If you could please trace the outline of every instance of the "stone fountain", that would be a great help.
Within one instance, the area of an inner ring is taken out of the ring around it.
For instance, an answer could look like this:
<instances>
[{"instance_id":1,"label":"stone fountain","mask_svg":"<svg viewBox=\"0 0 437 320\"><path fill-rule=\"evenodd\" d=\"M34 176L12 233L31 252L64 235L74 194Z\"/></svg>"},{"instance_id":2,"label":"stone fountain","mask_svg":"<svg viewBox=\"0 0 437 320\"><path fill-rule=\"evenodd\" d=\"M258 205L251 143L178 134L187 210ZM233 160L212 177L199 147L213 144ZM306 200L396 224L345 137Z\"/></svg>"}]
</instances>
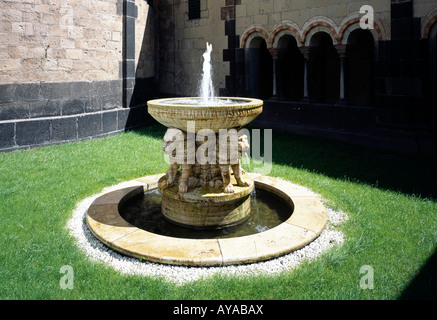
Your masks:
<instances>
[{"instance_id":1,"label":"stone fountain","mask_svg":"<svg viewBox=\"0 0 437 320\"><path fill-rule=\"evenodd\" d=\"M169 128L163 138L162 150L169 156L170 164L165 176L159 181L159 190L162 195L162 212L167 219L184 226L198 228L214 228L230 226L245 220L250 212L250 195L254 188L254 182L241 168L241 155L249 149L248 136L239 133L239 129L253 120L262 112L263 101L256 99L232 98L214 98L213 91L210 58L212 46L208 44L204 56L203 73L200 98L173 98L148 101L148 112L155 120Z\"/></svg>"},{"instance_id":2,"label":"stone fountain","mask_svg":"<svg viewBox=\"0 0 437 320\"><path fill-rule=\"evenodd\" d=\"M228 97L214 97L211 76L210 55L213 47L208 44L204 55L203 76L199 97L159 99L148 101L148 112L156 120L168 128L163 138L162 149L168 160L169 167L166 173L143 177L128 182L126 186L98 197L87 210L86 221L90 231L107 246L123 254L154 262L177 265L210 266L250 263L274 258L300 248L315 239L322 231L326 222L326 211L319 198L306 189L281 179L244 172L241 166L241 156L249 149L249 140L243 127L252 121L262 112L263 101L256 99ZM265 212L269 219L275 215L279 218L267 228L263 226L240 236L228 231L236 228L250 229L245 226L254 218L259 219L256 195L260 190L272 196L273 202ZM212 236L211 231L223 230L229 236ZM146 211L159 205L159 212L153 216ZM269 208L283 202L283 207L275 213ZM158 197L155 191L159 191L159 198L152 204L149 199ZM174 228L184 229L182 234L178 231L172 234ZM139 196L141 210L135 204Z\"/></svg>"}]
</instances>

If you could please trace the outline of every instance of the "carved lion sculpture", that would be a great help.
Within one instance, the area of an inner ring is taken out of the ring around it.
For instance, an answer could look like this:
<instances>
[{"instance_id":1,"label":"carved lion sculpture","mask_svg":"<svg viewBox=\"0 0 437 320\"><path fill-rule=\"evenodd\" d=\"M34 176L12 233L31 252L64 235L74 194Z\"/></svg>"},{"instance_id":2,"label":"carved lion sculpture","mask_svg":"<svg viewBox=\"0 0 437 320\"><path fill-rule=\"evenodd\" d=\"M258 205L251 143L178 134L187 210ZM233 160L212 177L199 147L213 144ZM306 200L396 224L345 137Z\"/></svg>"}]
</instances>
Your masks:
<instances>
[{"instance_id":1,"label":"carved lion sculpture","mask_svg":"<svg viewBox=\"0 0 437 320\"><path fill-rule=\"evenodd\" d=\"M174 185L175 181L180 173L179 182L179 187L178 189L180 193L186 193L188 190L188 183L192 172L193 164L187 164L187 152L186 147L187 143L187 137L186 133L179 129L169 128L164 135L163 142L161 147L165 154L169 156L170 164L169 168L166 173L168 186ZM179 167L181 167L181 174L179 171Z\"/></svg>"},{"instance_id":2,"label":"carved lion sculpture","mask_svg":"<svg viewBox=\"0 0 437 320\"><path fill-rule=\"evenodd\" d=\"M172 186L179 180L178 192L185 193L188 191L188 187L207 186L218 188L222 188L225 193L233 193L234 189L230 177L230 167L231 167L238 186L247 186L250 184L242 178L241 155L249 149L248 139L246 135L238 135L238 144L225 142L224 144L217 136L216 143L216 152L215 157L216 163L192 164L187 164L187 134L180 129L169 128L164 136L162 145L161 147L165 154L169 156L170 163L169 168L166 173L167 179L167 186ZM223 159L227 159L222 164ZM236 154L237 156L231 159ZM199 147L201 143L196 146Z\"/></svg>"},{"instance_id":3,"label":"carved lion sculpture","mask_svg":"<svg viewBox=\"0 0 437 320\"><path fill-rule=\"evenodd\" d=\"M233 193L234 189L230 177L230 172L229 167L231 167L238 186L246 187L250 185L241 177L244 172L241 167L241 155L248 150L250 146L246 135L239 135L238 140L238 156L234 163L224 164L220 164L219 153L222 152L227 152L228 159L230 159L232 144L226 144L226 150L223 150L223 146L220 145L220 142L217 142L217 148L218 150L217 155L218 165L221 174L223 191L227 193Z\"/></svg>"}]
</instances>

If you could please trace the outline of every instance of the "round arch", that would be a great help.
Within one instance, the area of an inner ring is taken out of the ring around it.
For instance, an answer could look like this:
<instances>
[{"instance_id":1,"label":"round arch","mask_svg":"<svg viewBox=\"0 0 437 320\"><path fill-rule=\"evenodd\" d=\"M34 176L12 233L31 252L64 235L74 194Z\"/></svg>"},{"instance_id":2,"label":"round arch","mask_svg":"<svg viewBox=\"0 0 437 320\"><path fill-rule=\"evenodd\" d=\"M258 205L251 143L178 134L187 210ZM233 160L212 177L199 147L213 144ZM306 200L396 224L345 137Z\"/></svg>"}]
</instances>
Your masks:
<instances>
[{"instance_id":1,"label":"round arch","mask_svg":"<svg viewBox=\"0 0 437 320\"><path fill-rule=\"evenodd\" d=\"M328 34L331 38L334 46L340 43L335 22L331 19L327 17L323 16L317 16L310 19L304 24L303 28L302 39L305 46L309 46L316 45L312 41L313 35L319 32L324 32Z\"/></svg>"},{"instance_id":2,"label":"round arch","mask_svg":"<svg viewBox=\"0 0 437 320\"><path fill-rule=\"evenodd\" d=\"M431 31L433 30L431 30L437 21L437 8L435 8L430 12L429 12L427 16L422 19L422 38L425 39L429 38L431 36L432 38Z\"/></svg>"},{"instance_id":3,"label":"round arch","mask_svg":"<svg viewBox=\"0 0 437 320\"><path fill-rule=\"evenodd\" d=\"M272 33L272 44L273 48L278 48L280 39L284 36L287 35L294 37L294 38L296 42L299 47L303 45L302 40L301 33L299 30L299 26L293 22L291 21L283 21L282 23L274 27L274 29Z\"/></svg>"},{"instance_id":4,"label":"round arch","mask_svg":"<svg viewBox=\"0 0 437 320\"><path fill-rule=\"evenodd\" d=\"M347 44L350 33L359 28L361 29L360 24L361 16L359 12L354 12L341 21L341 25L340 23L339 37L341 40L341 44ZM382 21L379 17L375 15L374 20L373 29L366 29L372 33L375 43L379 42L377 41L389 40L385 27Z\"/></svg>"},{"instance_id":5,"label":"round arch","mask_svg":"<svg viewBox=\"0 0 437 320\"><path fill-rule=\"evenodd\" d=\"M258 38L262 38L266 42L267 48L271 48L271 42L272 44L271 38L272 38L269 33L263 26L259 25L252 25L244 31L241 37L240 44L240 48L246 48L251 44L254 39Z\"/></svg>"}]
</instances>

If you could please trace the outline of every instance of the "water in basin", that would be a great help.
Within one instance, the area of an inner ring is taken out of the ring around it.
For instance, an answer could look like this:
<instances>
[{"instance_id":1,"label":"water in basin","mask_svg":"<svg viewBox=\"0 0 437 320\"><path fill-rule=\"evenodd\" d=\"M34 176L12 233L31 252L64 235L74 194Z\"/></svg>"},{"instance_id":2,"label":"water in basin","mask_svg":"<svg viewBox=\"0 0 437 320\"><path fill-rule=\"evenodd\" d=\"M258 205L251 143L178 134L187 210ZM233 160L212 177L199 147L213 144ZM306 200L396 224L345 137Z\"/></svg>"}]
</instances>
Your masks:
<instances>
[{"instance_id":1,"label":"water in basin","mask_svg":"<svg viewBox=\"0 0 437 320\"><path fill-rule=\"evenodd\" d=\"M279 197L265 190L257 188L251 196L251 212L248 219L237 225L219 229L201 230L195 230L176 225L166 220L161 212L161 195L157 189L151 190L132 198L128 200L119 208L120 214L127 222L143 230L158 234L172 237L196 239L213 239L239 237L259 233L271 229L287 220L292 215L292 208L283 200Z\"/></svg>"}]
</instances>

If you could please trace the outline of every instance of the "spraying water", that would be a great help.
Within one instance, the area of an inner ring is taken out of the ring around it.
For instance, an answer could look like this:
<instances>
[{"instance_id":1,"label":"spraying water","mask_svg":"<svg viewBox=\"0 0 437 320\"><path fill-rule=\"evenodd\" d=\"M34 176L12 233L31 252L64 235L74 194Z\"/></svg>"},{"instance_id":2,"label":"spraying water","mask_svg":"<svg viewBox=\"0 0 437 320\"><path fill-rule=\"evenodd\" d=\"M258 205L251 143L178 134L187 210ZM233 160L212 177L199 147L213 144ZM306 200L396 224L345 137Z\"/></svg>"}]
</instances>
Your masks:
<instances>
[{"instance_id":1,"label":"spraying water","mask_svg":"<svg viewBox=\"0 0 437 320\"><path fill-rule=\"evenodd\" d=\"M203 65L203 75L200 89L200 93L202 101L203 104L207 104L214 98L214 94L212 80L212 69L211 60L212 44L206 43L206 48L207 48L204 54L203 55L204 60Z\"/></svg>"}]
</instances>

